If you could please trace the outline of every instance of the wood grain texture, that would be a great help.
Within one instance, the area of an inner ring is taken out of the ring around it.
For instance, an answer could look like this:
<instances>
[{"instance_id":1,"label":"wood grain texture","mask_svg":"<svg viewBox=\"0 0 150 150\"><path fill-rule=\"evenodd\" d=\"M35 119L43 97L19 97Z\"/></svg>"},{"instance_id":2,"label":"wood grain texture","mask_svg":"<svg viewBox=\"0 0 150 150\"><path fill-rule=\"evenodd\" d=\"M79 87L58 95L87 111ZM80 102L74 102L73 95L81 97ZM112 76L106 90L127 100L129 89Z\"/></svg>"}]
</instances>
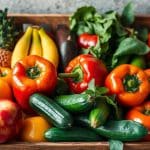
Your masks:
<instances>
[{"instance_id":1,"label":"wood grain texture","mask_svg":"<svg viewBox=\"0 0 150 150\"><path fill-rule=\"evenodd\" d=\"M13 143L5 144L1 144L0 146L0 150L45 150L109 150L109 146L108 142L83 142L55 143L46 142L38 143L15 142L11 142ZM69 22L68 17L71 15L65 14L9 14L9 17L14 17L16 24L20 25L24 23L28 23L32 24L37 25L44 23L49 24L52 28L54 31L58 24L65 24L69 25ZM132 142L128 143L125 143L124 146L124 150L150 150L150 142ZM135 23L136 25L140 25L149 27L150 29L150 15L138 15L136 18Z\"/></svg>"},{"instance_id":2,"label":"wood grain texture","mask_svg":"<svg viewBox=\"0 0 150 150\"><path fill-rule=\"evenodd\" d=\"M1 150L42 150L40 149L45 150L109 150L109 146L108 142L72 142L66 143L68 142L60 143L53 143L47 142L35 143L19 142L17 143L1 144L0 147ZM133 142L131 143L124 143L124 150L150 150L150 142Z\"/></svg>"}]
</instances>

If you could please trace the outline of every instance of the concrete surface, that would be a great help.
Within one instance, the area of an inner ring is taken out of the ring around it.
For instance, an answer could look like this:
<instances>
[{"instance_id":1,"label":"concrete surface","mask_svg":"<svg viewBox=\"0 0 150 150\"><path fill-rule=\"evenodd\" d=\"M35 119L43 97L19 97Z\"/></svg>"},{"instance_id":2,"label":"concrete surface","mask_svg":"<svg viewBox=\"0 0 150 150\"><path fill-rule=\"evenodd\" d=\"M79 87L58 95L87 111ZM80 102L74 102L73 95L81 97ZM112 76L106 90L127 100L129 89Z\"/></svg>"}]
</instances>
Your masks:
<instances>
[{"instance_id":1,"label":"concrete surface","mask_svg":"<svg viewBox=\"0 0 150 150\"><path fill-rule=\"evenodd\" d=\"M111 9L118 10L116 11L121 12L125 4L129 2L129 0L6 0L0 0L0 9L5 9L3 8L7 7L9 8L9 12L18 13L71 13L75 11L76 9L77 8L86 5L92 5L97 8L98 11L100 12L104 12ZM150 14L150 0L131 0L135 4L136 8L136 13L139 14Z\"/></svg>"}]
</instances>

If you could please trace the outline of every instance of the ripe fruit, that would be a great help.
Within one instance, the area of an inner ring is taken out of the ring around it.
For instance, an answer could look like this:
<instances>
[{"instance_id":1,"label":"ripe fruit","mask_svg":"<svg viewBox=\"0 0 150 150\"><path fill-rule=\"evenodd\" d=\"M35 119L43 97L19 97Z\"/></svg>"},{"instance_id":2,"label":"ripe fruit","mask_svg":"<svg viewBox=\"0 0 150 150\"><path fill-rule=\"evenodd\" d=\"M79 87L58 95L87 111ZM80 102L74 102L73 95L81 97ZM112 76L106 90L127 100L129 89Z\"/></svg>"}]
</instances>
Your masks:
<instances>
[{"instance_id":1,"label":"ripe fruit","mask_svg":"<svg viewBox=\"0 0 150 150\"><path fill-rule=\"evenodd\" d=\"M19 132L21 115L21 111L17 104L13 102L10 100L4 99L0 99L0 143L3 143L15 137L18 133Z\"/></svg>"},{"instance_id":2,"label":"ripe fruit","mask_svg":"<svg viewBox=\"0 0 150 150\"><path fill-rule=\"evenodd\" d=\"M15 28L14 23L12 19L8 19L7 16L7 9L3 10L5 11L0 10L0 66L5 67L10 67L11 61L11 57L12 53L11 51L13 50L17 37L19 33Z\"/></svg>"},{"instance_id":3,"label":"ripe fruit","mask_svg":"<svg viewBox=\"0 0 150 150\"><path fill-rule=\"evenodd\" d=\"M24 34L19 40L15 46L12 56L11 63L11 67L13 68L17 61L21 60L22 59L26 56L28 55L29 50L31 41L32 33L32 27L29 26Z\"/></svg>"}]
</instances>

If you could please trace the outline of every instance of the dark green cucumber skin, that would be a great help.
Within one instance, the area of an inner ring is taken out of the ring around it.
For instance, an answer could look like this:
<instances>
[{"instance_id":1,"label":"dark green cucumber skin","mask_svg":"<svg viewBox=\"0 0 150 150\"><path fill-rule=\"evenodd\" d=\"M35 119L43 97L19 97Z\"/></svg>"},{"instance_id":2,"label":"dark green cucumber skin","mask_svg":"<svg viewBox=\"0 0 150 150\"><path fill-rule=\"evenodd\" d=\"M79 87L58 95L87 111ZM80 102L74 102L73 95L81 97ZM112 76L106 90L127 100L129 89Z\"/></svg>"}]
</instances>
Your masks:
<instances>
[{"instance_id":1,"label":"dark green cucumber skin","mask_svg":"<svg viewBox=\"0 0 150 150\"><path fill-rule=\"evenodd\" d=\"M36 93L30 96L30 98L29 103L33 110L39 114L45 117L48 121L53 123L56 127L61 128L68 128L72 126L73 120L71 115L61 107L53 100L48 97L38 93Z\"/></svg>"},{"instance_id":2,"label":"dark green cucumber skin","mask_svg":"<svg viewBox=\"0 0 150 150\"><path fill-rule=\"evenodd\" d=\"M45 133L44 136L47 141L54 142L64 142L81 141L101 141L102 139L98 134L93 131L89 129L77 127L74 127L66 130L57 128L52 128L48 129Z\"/></svg>"},{"instance_id":3,"label":"dark green cucumber skin","mask_svg":"<svg viewBox=\"0 0 150 150\"><path fill-rule=\"evenodd\" d=\"M142 125L141 124L134 121L128 120L115 121L111 120L112 121L107 121L107 123L105 125L97 127L98 128L90 128L92 129L97 133L102 136L106 138L111 139L123 141L135 141L139 140L147 135L148 133L147 129ZM76 117L76 122L78 122L78 124L85 126L90 127L90 122L88 118L88 116L84 115L82 116L80 116Z\"/></svg>"},{"instance_id":4,"label":"dark green cucumber skin","mask_svg":"<svg viewBox=\"0 0 150 150\"><path fill-rule=\"evenodd\" d=\"M90 95L86 94L72 94L70 95L65 95L57 96L55 99L55 101L65 109L70 112L75 113L79 113L88 111L93 105L94 101L92 97Z\"/></svg>"},{"instance_id":5,"label":"dark green cucumber skin","mask_svg":"<svg viewBox=\"0 0 150 150\"><path fill-rule=\"evenodd\" d=\"M110 112L108 104L105 102L101 101L97 104L96 108L92 109L90 112L89 118L91 127L95 128L99 126L104 124L106 121L108 117Z\"/></svg>"}]
</instances>

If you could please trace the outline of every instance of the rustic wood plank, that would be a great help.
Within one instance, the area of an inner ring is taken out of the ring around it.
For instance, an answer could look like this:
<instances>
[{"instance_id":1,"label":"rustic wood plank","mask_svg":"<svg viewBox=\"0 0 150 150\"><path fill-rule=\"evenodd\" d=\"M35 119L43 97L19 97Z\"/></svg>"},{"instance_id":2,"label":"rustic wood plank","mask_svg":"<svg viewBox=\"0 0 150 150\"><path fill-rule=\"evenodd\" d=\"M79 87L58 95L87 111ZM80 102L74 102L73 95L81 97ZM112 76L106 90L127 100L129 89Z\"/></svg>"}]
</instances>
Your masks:
<instances>
[{"instance_id":1,"label":"rustic wood plank","mask_svg":"<svg viewBox=\"0 0 150 150\"><path fill-rule=\"evenodd\" d=\"M27 23L35 25L43 24L44 23L50 25L52 28L52 30L56 30L55 29L58 24L64 24L69 25L69 19L68 21L69 15L65 14L9 14L9 17L14 17L14 19L17 25L18 24L25 24Z\"/></svg>"},{"instance_id":2,"label":"rustic wood plank","mask_svg":"<svg viewBox=\"0 0 150 150\"><path fill-rule=\"evenodd\" d=\"M39 149L46 150L79 150L109 150L109 146L108 142L72 142L56 143L46 142L36 143L20 142L16 142L18 143L1 144L0 147L1 150L3 149L8 150L33 150L31 149L37 150L41 150ZM124 150L150 150L150 142L133 142L129 143L125 143L124 146Z\"/></svg>"}]
</instances>

